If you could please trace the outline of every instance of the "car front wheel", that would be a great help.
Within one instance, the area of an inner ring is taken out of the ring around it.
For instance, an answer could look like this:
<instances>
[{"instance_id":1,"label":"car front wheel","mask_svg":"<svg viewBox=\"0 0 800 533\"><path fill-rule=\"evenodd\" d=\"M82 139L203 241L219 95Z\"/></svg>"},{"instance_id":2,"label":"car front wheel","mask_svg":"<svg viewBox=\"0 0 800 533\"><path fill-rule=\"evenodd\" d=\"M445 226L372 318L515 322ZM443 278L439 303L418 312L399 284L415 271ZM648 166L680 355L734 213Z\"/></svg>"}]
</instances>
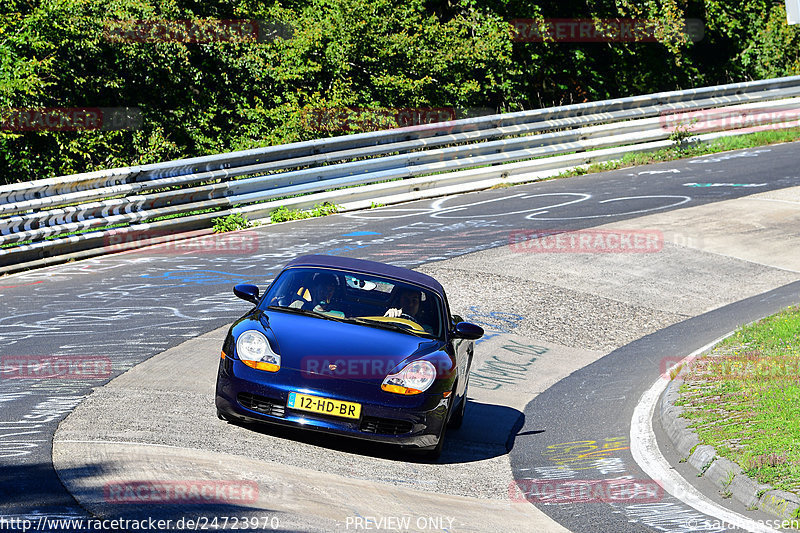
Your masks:
<instances>
[{"instance_id":1,"label":"car front wheel","mask_svg":"<svg viewBox=\"0 0 800 533\"><path fill-rule=\"evenodd\" d=\"M458 410L452 414L449 423L449 428L456 429L460 428L464 420L467 402L467 396L469 380L469 377L467 377L467 381L463 395L462 400L458 407Z\"/></svg>"}]
</instances>

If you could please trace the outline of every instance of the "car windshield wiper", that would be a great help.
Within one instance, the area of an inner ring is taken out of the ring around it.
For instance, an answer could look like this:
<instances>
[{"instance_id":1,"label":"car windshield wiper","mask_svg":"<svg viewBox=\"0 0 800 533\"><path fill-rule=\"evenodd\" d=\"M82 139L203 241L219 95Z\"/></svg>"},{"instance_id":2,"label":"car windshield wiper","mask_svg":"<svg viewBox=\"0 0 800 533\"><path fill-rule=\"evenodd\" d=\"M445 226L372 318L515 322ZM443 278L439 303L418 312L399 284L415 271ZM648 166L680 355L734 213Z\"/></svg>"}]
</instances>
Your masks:
<instances>
[{"instance_id":1,"label":"car windshield wiper","mask_svg":"<svg viewBox=\"0 0 800 533\"><path fill-rule=\"evenodd\" d=\"M300 308L280 306L274 305L269 305L267 309L299 314L332 320L341 322L346 320L335 316L320 312Z\"/></svg>"},{"instance_id":2,"label":"car windshield wiper","mask_svg":"<svg viewBox=\"0 0 800 533\"><path fill-rule=\"evenodd\" d=\"M428 336L428 332L420 332L394 323L368 319L366 318L352 318L348 320L356 323L388 329L389 329L417 336Z\"/></svg>"}]
</instances>

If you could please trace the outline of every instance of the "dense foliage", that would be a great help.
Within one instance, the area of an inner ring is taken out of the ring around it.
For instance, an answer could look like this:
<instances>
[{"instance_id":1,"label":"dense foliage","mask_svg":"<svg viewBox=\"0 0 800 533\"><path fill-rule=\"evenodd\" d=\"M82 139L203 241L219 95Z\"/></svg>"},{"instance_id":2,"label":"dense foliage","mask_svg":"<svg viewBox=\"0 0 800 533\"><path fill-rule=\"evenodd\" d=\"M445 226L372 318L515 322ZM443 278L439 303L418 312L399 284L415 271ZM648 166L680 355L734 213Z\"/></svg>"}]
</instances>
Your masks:
<instances>
[{"instance_id":1,"label":"dense foliage","mask_svg":"<svg viewBox=\"0 0 800 533\"><path fill-rule=\"evenodd\" d=\"M320 109L349 109L370 115L370 109L453 108L463 115L476 110L503 112L649 92L795 74L800 70L798 30L787 25L784 7L771 1L728 2L723 0L587 0L583 2L512 0L286 0L282 2L255 0L2 0L0 23L0 183L282 143L335 134L361 127L386 125L387 113L376 112L372 119L328 126L309 120ZM293 30L256 42L154 42L114 41L107 32L111 21L255 19L289 24ZM619 17L658 20L657 42L516 42L509 22L515 19L592 18L601 20ZM140 108L142 123L130 130L24 131L7 127L9 114L22 108ZM704 20L705 38L693 44L682 31L684 17Z\"/></svg>"}]
</instances>

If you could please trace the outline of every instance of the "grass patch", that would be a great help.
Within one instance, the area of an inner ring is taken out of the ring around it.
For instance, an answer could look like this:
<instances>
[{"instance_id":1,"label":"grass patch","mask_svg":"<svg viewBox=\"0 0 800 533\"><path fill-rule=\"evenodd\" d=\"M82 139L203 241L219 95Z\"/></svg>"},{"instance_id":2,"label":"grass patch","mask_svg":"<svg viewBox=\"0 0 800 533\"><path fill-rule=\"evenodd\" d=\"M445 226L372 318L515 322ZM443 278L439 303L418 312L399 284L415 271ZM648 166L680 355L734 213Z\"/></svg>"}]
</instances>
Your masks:
<instances>
[{"instance_id":1,"label":"grass patch","mask_svg":"<svg viewBox=\"0 0 800 533\"><path fill-rule=\"evenodd\" d=\"M212 219L214 233L220 233L234 231L251 227L254 224L249 221L245 215L238 213L233 213L224 217L220 217Z\"/></svg>"},{"instance_id":2,"label":"grass patch","mask_svg":"<svg viewBox=\"0 0 800 533\"><path fill-rule=\"evenodd\" d=\"M275 210L271 212L270 217L272 223L276 223L280 222L310 218L324 216L339 212L339 206L326 202L320 204L315 204L311 210L307 210L289 209L284 206L280 206Z\"/></svg>"},{"instance_id":3,"label":"grass patch","mask_svg":"<svg viewBox=\"0 0 800 533\"><path fill-rule=\"evenodd\" d=\"M670 138L676 142L675 146L651 152L626 154L619 160L591 164L585 167L562 172L551 179L582 175L656 163L695 157L728 151L751 148L773 144L797 141L800 137L800 127L781 130L771 130L730 137L723 137L708 143L692 143L687 140L691 137L681 130L676 130Z\"/></svg>"},{"instance_id":4,"label":"grass patch","mask_svg":"<svg viewBox=\"0 0 800 533\"><path fill-rule=\"evenodd\" d=\"M214 208L209 208L189 211L184 213L179 213L161 216L146 220L143 222L150 223L157 222L159 221L185 217L219 211L225 209L225 207L212 207Z\"/></svg>"},{"instance_id":5,"label":"grass patch","mask_svg":"<svg viewBox=\"0 0 800 533\"><path fill-rule=\"evenodd\" d=\"M714 446L718 454L739 464L746 473L760 482L800 494L800 377L800 307L794 307L740 329L690 366L680 391L680 403L685 409L684 415L699 434L701 443Z\"/></svg>"}]
</instances>

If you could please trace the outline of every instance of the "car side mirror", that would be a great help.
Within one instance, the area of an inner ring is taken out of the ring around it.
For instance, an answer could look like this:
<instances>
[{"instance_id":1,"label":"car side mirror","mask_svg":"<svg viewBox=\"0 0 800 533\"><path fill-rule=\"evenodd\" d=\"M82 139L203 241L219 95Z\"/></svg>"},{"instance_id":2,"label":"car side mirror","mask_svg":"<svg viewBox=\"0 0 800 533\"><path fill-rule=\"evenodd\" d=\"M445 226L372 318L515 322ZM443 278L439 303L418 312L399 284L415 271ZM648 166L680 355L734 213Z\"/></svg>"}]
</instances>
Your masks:
<instances>
[{"instance_id":1,"label":"car side mirror","mask_svg":"<svg viewBox=\"0 0 800 533\"><path fill-rule=\"evenodd\" d=\"M237 284L233 289L234 294L238 297L254 304L258 304L259 300L259 289L257 286L249 284Z\"/></svg>"},{"instance_id":2,"label":"car side mirror","mask_svg":"<svg viewBox=\"0 0 800 533\"><path fill-rule=\"evenodd\" d=\"M462 321L457 323L454 328L454 332L453 333L456 338L461 338L471 340L476 340L482 337L484 333L483 328L471 323Z\"/></svg>"}]
</instances>

